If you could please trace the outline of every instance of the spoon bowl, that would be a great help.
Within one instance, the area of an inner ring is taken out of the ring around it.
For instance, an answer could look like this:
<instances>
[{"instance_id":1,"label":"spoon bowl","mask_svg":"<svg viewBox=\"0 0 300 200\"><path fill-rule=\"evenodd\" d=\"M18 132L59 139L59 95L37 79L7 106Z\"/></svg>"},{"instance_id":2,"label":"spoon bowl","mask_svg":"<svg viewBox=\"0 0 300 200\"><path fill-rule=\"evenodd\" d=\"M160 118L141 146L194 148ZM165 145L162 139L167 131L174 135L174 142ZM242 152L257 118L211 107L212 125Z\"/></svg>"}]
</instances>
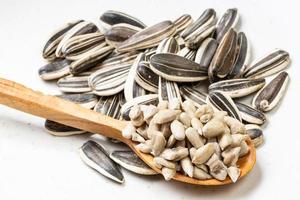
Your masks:
<instances>
[{"instance_id":1,"label":"spoon bowl","mask_svg":"<svg viewBox=\"0 0 300 200\"><path fill-rule=\"evenodd\" d=\"M40 92L34 91L20 84L4 79L0 78L0 104L37 116L44 118L63 124L83 130L119 140L126 144L150 167L161 174L161 170L155 167L152 155L142 153L135 147L136 143L123 137L121 133L128 122L117 120L112 118L87 109L74 103L62 99L54 96L46 95ZM251 141L248 139L247 144L249 148L249 153L245 156L239 159L238 163L237 163L241 170L241 174L239 179L248 174L252 169L256 161L256 155L255 148ZM174 180L190 184L212 186L229 184L233 182L228 177L223 181L219 181L215 179L200 180L188 177L178 173L172 178Z\"/></svg>"}]
</instances>

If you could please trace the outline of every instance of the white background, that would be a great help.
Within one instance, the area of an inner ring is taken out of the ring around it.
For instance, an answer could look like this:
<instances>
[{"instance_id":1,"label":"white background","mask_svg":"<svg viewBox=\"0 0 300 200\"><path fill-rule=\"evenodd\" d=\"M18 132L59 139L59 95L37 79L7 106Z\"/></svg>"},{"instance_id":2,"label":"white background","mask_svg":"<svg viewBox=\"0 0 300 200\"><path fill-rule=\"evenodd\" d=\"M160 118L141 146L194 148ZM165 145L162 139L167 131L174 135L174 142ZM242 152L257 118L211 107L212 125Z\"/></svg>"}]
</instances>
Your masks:
<instances>
[{"instance_id":1,"label":"white background","mask_svg":"<svg viewBox=\"0 0 300 200\"><path fill-rule=\"evenodd\" d=\"M183 13L189 13L196 19L205 8L211 7L215 8L219 17L227 8L238 7L240 14L239 30L243 30L247 34L252 46L252 59L274 48L281 48L290 52L292 62L288 70L291 78L288 92L279 108L268 114L269 120L264 128L265 142L257 152L257 164L251 173L245 178L233 185L218 187L203 187L187 185L175 182L164 182L161 177L143 177L123 170L126 181L122 186L115 183L98 174L86 166L79 158L78 149L88 139L89 135L60 138L49 135L43 129L44 120L1 106L0 107L0 200L23 199L40 200L51 199L174 199L284 199L297 199L299 194L300 165L299 119L299 74L300 34L299 27L300 11L296 1L253 0L221 1L210 0L202 1L198 0L192 1L175 0L121 1L98 0L90 1L70 0L66 1L56 0L41 1L37 0L18 1L12 0L0 0L0 76L16 81L32 88L52 94L59 93L54 83L47 83L39 79L37 72L38 68L44 64L41 53L44 44L53 31L65 22L76 19L93 20L96 24L101 13L109 9L114 9L126 12L141 19L148 25L167 19L174 19Z\"/></svg>"}]
</instances>

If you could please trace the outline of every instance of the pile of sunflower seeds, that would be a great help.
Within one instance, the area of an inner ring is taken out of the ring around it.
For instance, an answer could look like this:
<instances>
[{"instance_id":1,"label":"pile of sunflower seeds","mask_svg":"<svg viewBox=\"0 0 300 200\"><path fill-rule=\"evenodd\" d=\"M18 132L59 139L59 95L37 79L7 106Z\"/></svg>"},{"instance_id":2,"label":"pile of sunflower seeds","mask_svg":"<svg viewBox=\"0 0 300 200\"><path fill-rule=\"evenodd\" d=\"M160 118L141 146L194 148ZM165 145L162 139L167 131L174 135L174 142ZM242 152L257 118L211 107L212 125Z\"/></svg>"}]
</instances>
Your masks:
<instances>
[{"instance_id":1,"label":"pile of sunflower seeds","mask_svg":"<svg viewBox=\"0 0 300 200\"><path fill-rule=\"evenodd\" d=\"M238 158L244 156L250 151L246 141L249 137L246 133L245 125L237 119L227 115L227 112L216 109L212 106L204 104L197 108L192 100L185 100L182 104L176 97L171 101L161 101L157 106L151 105L135 105L130 111L129 116L131 121L122 132L123 137L127 138L139 143L136 147L143 153L152 154L154 157L153 161L157 168L161 169L163 175L166 180L170 180L177 172L181 172L189 177L204 180L214 178L223 182L228 174L232 181L236 182L240 174L240 170L237 165Z\"/></svg>"},{"instance_id":2,"label":"pile of sunflower seeds","mask_svg":"<svg viewBox=\"0 0 300 200\"><path fill-rule=\"evenodd\" d=\"M100 16L100 21L96 24L83 20L79 20L67 23L56 31L45 44L43 51L43 56L49 63L39 69L39 76L44 80L57 80L57 86L63 93L60 97L119 120L130 120L130 111L137 106L150 105L155 106L163 102L169 102L172 110L178 103L183 110L184 102L192 102L197 109L208 103L214 110L225 111L228 116L245 124L246 132L257 147L263 142L263 133L261 127L266 120L265 112L272 110L279 103L285 92L289 79L288 73L284 71L288 66L290 62L289 54L284 50L276 49L250 63L250 46L245 33L235 30L239 17L237 9L233 8L228 10L217 20L215 9L206 9L195 22L190 15L185 14L172 21L166 20L151 26L147 26L135 17L116 11L107 11ZM134 158L134 154L129 152L112 152L111 157L100 144L90 141L83 146L81 155L85 155L85 160L88 164L108 177L112 176L122 182L117 167L110 165L115 170L108 171L105 167L99 170L100 157L104 163L111 158L125 168L140 174L153 174L155 173ZM45 124L46 130L54 135L61 136L80 134L85 132L80 130L47 120ZM241 97L251 97L252 94L252 105L245 104L241 101ZM102 156L94 156L102 152ZM108 175L112 171L117 172ZM90 152L93 156L88 156Z\"/></svg>"}]
</instances>

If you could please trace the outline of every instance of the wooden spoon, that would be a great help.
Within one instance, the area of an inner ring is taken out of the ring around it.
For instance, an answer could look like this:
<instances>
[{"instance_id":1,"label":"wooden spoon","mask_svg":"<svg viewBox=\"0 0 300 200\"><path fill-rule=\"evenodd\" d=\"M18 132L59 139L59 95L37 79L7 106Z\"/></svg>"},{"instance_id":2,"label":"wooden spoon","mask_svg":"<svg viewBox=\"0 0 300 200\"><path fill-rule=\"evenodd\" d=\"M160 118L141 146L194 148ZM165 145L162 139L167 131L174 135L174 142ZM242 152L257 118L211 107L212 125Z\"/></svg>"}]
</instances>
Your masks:
<instances>
[{"instance_id":1,"label":"wooden spoon","mask_svg":"<svg viewBox=\"0 0 300 200\"><path fill-rule=\"evenodd\" d=\"M121 133L122 129L126 126L126 122L117 120L82 107L74 103L53 96L45 95L40 92L34 91L19 84L11 81L0 78L0 103L15 109L37 116L44 118L63 124L93 133L97 133L107 137L113 138L121 141L128 145L146 164L159 173L161 173L161 170L155 167L153 161L153 157L150 155L142 153L135 147L136 143L123 137ZM247 143L250 149L249 154L239 159L238 164L241 170L241 175L239 178L243 177L250 172L254 165L256 160L256 154L255 149L250 139ZM215 179L203 180L199 180L188 177L181 174L177 173L173 179L181 182L198 185L225 185L233 182L228 178L222 182Z\"/></svg>"}]
</instances>

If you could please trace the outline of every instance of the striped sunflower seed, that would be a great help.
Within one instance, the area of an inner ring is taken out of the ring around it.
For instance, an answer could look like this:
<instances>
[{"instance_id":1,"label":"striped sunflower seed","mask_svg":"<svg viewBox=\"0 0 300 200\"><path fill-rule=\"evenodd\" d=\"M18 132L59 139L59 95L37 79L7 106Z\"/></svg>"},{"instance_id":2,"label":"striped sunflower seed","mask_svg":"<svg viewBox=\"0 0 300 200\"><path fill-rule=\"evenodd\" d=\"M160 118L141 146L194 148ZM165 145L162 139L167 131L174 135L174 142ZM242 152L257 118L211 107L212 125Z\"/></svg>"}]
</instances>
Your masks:
<instances>
[{"instance_id":1,"label":"striped sunflower seed","mask_svg":"<svg viewBox=\"0 0 300 200\"><path fill-rule=\"evenodd\" d=\"M108 96L113 95L118 93L124 89L124 85L129 72L130 66L129 64L129 66L119 67L120 66L111 67L107 67L99 70L91 74L88 79L88 83L91 88L93 93L100 96Z\"/></svg>"},{"instance_id":2,"label":"striped sunflower seed","mask_svg":"<svg viewBox=\"0 0 300 200\"><path fill-rule=\"evenodd\" d=\"M145 89L138 84L137 83L135 79L135 78L137 74L137 69L140 62L140 61L144 59L145 55L142 53L140 53L136 58L129 71L128 76L125 83L124 90L124 94L126 101L129 101L136 97L141 96L146 94L146 93Z\"/></svg>"},{"instance_id":3,"label":"striped sunflower seed","mask_svg":"<svg viewBox=\"0 0 300 200\"><path fill-rule=\"evenodd\" d=\"M94 108L94 112L95 111L104 115L106 115L116 119L119 119L121 106L120 103L122 97L123 99L123 95L122 93L111 96L105 96L101 97L97 103Z\"/></svg>"},{"instance_id":4,"label":"striped sunflower seed","mask_svg":"<svg viewBox=\"0 0 300 200\"><path fill-rule=\"evenodd\" d=\"M185 47L181 49L177 52L177 55L188 59L193 61L195 59L196 53L198 51L194 50L193 50L187 47Z\"/></svg>"},{"instance_id":5,"label":"striped sunflower seed","mask_svg":"<svg viewBox=\"0 0 300 200\"><path fill-rule=\"evenodd\" d=\"M117 53L114 51L106 57L101 63L97 65L98 70L99 69L107 67L119 66L120 67L127 66L133 64L134 60L135 60L139 53L140 52L132 51L134 52Z\"/></svg>"},{"instance_id":6,"label":"striped sunflower seed","mask_svg":"<svg viewBox=\"0 0 300 200\"><path fill-rule=\"evenodd\" d=\"M216 91L210 93L209 94L206 101L208 105L212 106L215 110L222 111L226 111L228 115L240 121L242 121L242 119L239 111L233 100L232 101L231 97L226 94L222 92Z\"/></svg>"},{"instance_id":7,"label":"striped sunflower seed","mask_svg":"<svg viewBox=\"0 0 300 200\"><path fill-rule=\"evenodd\" d=\"M177 83L172 81L168 81L165 79L161 77L159 79L159 87L158 91L159 101L171 101L173 99L178 99L181 103L181 97L179 89Z\"/></svg>"},{"instance_id":8,"label":"striped sunflower seed","mask_svg":"<svg viewBox=\"0 0 300 200\"><path fill-rule=\"evenodd\" d=\"M168 37L170 38L166 38L160 42L156 50L156 54L161 53L177 53L179 51L179 47L177 42L175 38L173 37Z\"/></svg>"},{"instance_id":9,"label":"striped sunflower seed","mask_svg":"<svg viewBox=\"0 0 300 200\"><path fill-rule=\"evenodd\" d=\"M288 84L289 78L288 73L286 72L281 72L275 77L257 93L254 97L252 103L253 107L254 107L264 112L269 111L275 107L283 96L286 90Z\"/></svg>"},{"instance_id":10,"label":"striped sunflower seed","mask_svg":"<svg viewBox=\"0 0 300 200\"><path fill-rule=\"evenodd\" d=\"M57 97L73 102L82 106L88 109L92 109L96 104L98 101L98 97L96 95L89 93L81 93L79 94L69 94L57 95Z\"/></svg>"},{"instance_id":11,"label":"striped sunflower seed","mask_svg":"<svg viewBox=\"0 0 300 200\"><path fill-rule=\"evenodd\" d=\"M182 15L173 21L174 26L176 27L176 31L175 35L179 34L181 32L186 29L189 25L193 23L193 19L192 19L191 15L187 14L183 14L185 15Z\"/></svg>"},{"instance_id":12,"label":"striped sunflower seed","mask_svg":"<svg viewBox=\"0 0 300 200\"><path fill-rule=\"evenodd\" d=\"M196 21L188 26L181 34L181 37L185 39L186 40L193 37L194 35L198 35L198 33L203 31L204 27L208 26L206 25L214 24L216 19L216 13L214 9L206 9Z\"/></svg>"},{"instance_id":13,"label":"striped sunflower seed","mask_svg":"<svg viewBox=\"0 0 300 200\"><path fill-rule=\"evenodd\" d=\"M44 126L46 131L52 135L59 136L66 136L82 134L86 132L87 131L79 130L79 129L64 125L53 121L47 120L46 119Z\"/></svg>"},{"instance_id":14,"label":"striped sunflower seed","mask_svg":"<svg viewBox=\"0 0 300 200\"><path fill-rule=\"evenodd\" d=\"M220 81L212 84L209 87L209 92L217 91L221 91L226 94L233 98L241 97L246 96L262 88L265 84L265 79L263 78L261 79L236 79Z\"/></svg>"},{"instance_id":15,"label":"striped sunflower seed","mask_svg":"<svg viewBox=\"0 0 300 200\"><path fill-rule=\"evenodd\" d=\"M180 86L180 93L182 97L186 100L190 100L190 101L194 102L194 103L196 107L200 107L202 104L206 104L206 99L208 94L205 93L201 91L195 87L185 86Z\"/></svg>"},{"instance_id":16,"label":"striped sunflower seed","mask_svg":"<svg viewBox=\"0 0 300 200\"><path fill-rule=\"evenodd\" d=\"M202 29L198 31L197 30L197 35L195 32L195 36L193 33L193 36L189 37L187 37L185 45L191 49L197 50L201 44L207 37L211 36L211 35L215 29L215 25L213 24L209 24Z\"/></svg>"},{"instance_id":17,"label":"striped sunflower seed","mask_svg":"<svg viewBox=\"0 0 300 200\"><path fill-rule=\"evenodd\" d=\"M214 39L212 38L208 38L204 40L198 49L196 53L195 60L195 62L208 69L209 66L213 57L218 46L218 42Z\"/></svg>"},{"instance_id":18,"label":"striped sunflower seed","mask_svg":"<svg viewBox=\"0 0 300 200\"><path fill-rule=\"evenodd\" d=\"M117 11L109 10L105 12L100 16L100 23L101 31L104 32L105 32L110 29L113 25L126 23L127 24L141 28L145 28L146 26L145 24L136 18L125 13L124 13Z\"/></svg>"},{"instance_id":19,"label":"striped sunflower seed","mask_svg":"<svg viewBox=\"0 0 300 200\"><path fill-rule=\"evenodd\" d=\"M100 48L95 51L91 52L88 52L85 56L80 58L80 59L73 62L71 64L70 70L72 74L76 75L77 74L85 71L93 67L99 63L109 54L113 51L113 47L111 46L105 46L101 48Z\"/></svg>"},{"instance_id":20,"label":"striped sunflower seed","mask_svg":"<svg viewBox=\"0 0 300 200\"><path fill-rule=\"evenodd\" d=\"M259 125L263 124L266 120L266 116L260 111L249 106L248 105L237 102L235 102L236 105L240 112L241 116L243 120L244 121L253 124L259 124Z\"/></svg>"},{"instance_id":21,"label":"striped sunflower seed","mask_svg":"<svg viewBox=\"0 0 300 200\"><path fill-rule=\"evenodd\" d=\"M244 73L244 77L249 78L261 78L269 76L278 72L279 72L287 67L290 62L290 59L289 55L286 51L279 49L275 49L275 50L269 53L263 57L258 59L257 60L252 62L246 69Z\"/></svg>"},{"instance_id":22,"label":"striped sunflower seed","mask_svg":"<svg viewBox=\"0 0 300 200\"><path fill-rule=\"evenodd\" d=\"M77 60L84 57L92 52L93 52L105 46L106 45L103 34L99 32L94 32L96 33L92 33L81 35L75 36L71 38L64 44L62 48L62 52L65 58L69 60Z\"/></svg>"},{"instance_id":23,"label":"striped sunflower seed","mask_svg":"<svg viewBox=\"0 0 300 200\"><path fill-rule=\"evenodd\" d=\"M91 89L88 84L88 79L89 75L88 75L82 74L84 75L79 75L75 76L71 75L61 78L58 80L57 85L62 92L73 93L90 92L91 90Z\"/></svg>"},{"instance_id":24,"label":"striped sunflower seed","mask_svg":"<svg viewBox=\"0 0 300 200\"><path fill-rule=\"evenodd\" d=\"M223 38L220 43L217 49L209 67L208 72L210 82L212 83L225 78L231 71L235 60L237 49L237 32L232 29L230 29Z\"/></svg>"},{"instance_id":25,"label":"striped sunflower seed","mask_svg":"<svg viewBox=\"0 0 300 200\"><path fill-rule=\"evenodd\" d=\"M174 25L171 21L164 21L149 27L148 27L130 37L130 38L121 43L120 44L117 48L118 52L123 52L135 50L145 49L156 46L160 43L163 39L173 35L175 33L176 29Z\"/></svg>"},{"instance_id":26,"label":"striped sunflower seed","mask_svg":"<svg viewBox=\"0 0 300 200\"><path fill-rule=\"evenodd\" d=\"M114 46L117 46L117 44L126 40L132 36L133 35L142 30L142 29L136 26L131 25L126 23L119 23L121 24L116 24L112 26L109 30L105 32L105 38L107 42L108 43Z\"/></svg>"},{"instance_id":27,"label":"striped sunflower seed","mask_svg":"<svg viewBox=\"0 0 300 200\"><path fill-rule=\"evenodd\" d=\"M62 57L63 55L62 48L69 39L77 35L82 35L90 33L93 33L98 31L98 29L96 25L90 22L86 21L82 21L74 26L67 32L59 43L57 47L55 53L57 58L58 57Z\"/></svg>"},{"instance_id":28,"label":"striped sunflower seed","mask_svg":"<svg viewBox=\"0 0 300 200\"><path fill-rule=\"evenodd\" d=\"M230 72L227 77L228 78L241 78L245 69L248 64L250 59L250 47L246 36L243 32L239 32L238 34L237 49L237 53L235 61L233 66Z\"/></svg>"},{"instance_id":29,"label":"striped sunflower seed","mask_svg":"<svg viewBox=\"0 0 300 200\"><path fill-rule=\"evenodd\" d=\"M217 24L217 26L216 30L214 34L214 38L219 42L221 42L222 39L230 29L235 27L237 23L239 18L238 11L236 8L231 8L226 11L220 19Z\"/></svg>"},{"instance_id":30,"label":"striped sunflower seed","mask_svg":"<svg viewBox=\"0 0 300 200\"><path fill-rule=\"evenodd\" d=\"M43 49L43 57L48 60L54 60L56 57L55 52L58 45L66 33L67 32L76 25L81 22L83 22L83 20L77 20L66 24L62 27L60 28L56 31L54 33L46 43Z\"/></svg>"},{"instance_id":31,"label":"striped sunflower seed","mask_svg":"<svg viewBox=\"0 0 300 200\"><path fill-rule=\"evenodd\" d=\"M183 82L191 82L203 80L207 78L207 69L206 69L193 61L190 60L180 56L173 54L164 53L160 54L157 54L153 55L150 59L150 68L157 74L168 80L172 81Z\"/></svg>"},{"instance_id":32,"label":"striped sunflower seed","mask_svg":"<svg viewBox=\"0 0 300 200\"><path fill-rule=\"evenodd\" d=\"M44 80L54 80L62 77L70 73L70 67L71 61L69 61L65 59L57 59L59 60L54 60L54 61L42 67L38 70L39 76Z\"/></svg>"},{"instance_id":33,"label":"striped sunflower seed","mask_svg":"<svg viewBox=\"0 0 300 200\"><path fill-rule=\"evenodd\" d=\"M99 144L91 140L89 140L89 141L83 144L79 151L81 159L83 160L83 162L106 177L119 183L123 183L124 182L124 178L122 173L121 172L119 167L114 161L110 159L108 152Z\"/></svg>"},{"instance_id":34,"label":"striped sunflower seed","mask_svg":"<svg viewBox=\"0 0 300 200\"><path fill-rule=\"evenodd\" d=\"M143 162L134 152L129 150L130 151L115 151L110 154L110 158L124 168L132 172L143 175L152 175L159 174L156 172Z\"/></svg>"},{"instance_id":35,"label":"striped sunflower seed","mask_svg":"<svg viewBox=\"0 0 300 200\"><path fill-rule=\"evenodd\" d=\"M136 105L157 105L158 101L158 95L156 94L147 94L149 95L140 96L135 98L130 101L128 101L122 105L121 110L121 114L123 119L126 120L130 120L129 115L129 113L132 107Z\"/></svg>"},{"instance_id":36,"label":"striped sunflower seed","mask_svg":"<svg viewBox=\"0 0 300 200\"><path fill-rule=\"evenodd\" d=\"M264 140L263 136L263 132L260 126L253 124L249 124L245 125L246 130L246 134L250 137L255 147L256 147L260 146L263 142Z\"/></svg>"},{"instance_id":37,"label":"striped sunflower seed","mask_svg":"<svg viewBox=\"0 0 300 200\"><path fill-rule=\"evenodd\" d=\"M148 91L155 93L157 93L158 89L158 82L159 76L153 72L149 65L151 65L147 62L143 61L141 62L139 62L136 71L135 80L140 86Z\"/></svg>"}]
</instances>

